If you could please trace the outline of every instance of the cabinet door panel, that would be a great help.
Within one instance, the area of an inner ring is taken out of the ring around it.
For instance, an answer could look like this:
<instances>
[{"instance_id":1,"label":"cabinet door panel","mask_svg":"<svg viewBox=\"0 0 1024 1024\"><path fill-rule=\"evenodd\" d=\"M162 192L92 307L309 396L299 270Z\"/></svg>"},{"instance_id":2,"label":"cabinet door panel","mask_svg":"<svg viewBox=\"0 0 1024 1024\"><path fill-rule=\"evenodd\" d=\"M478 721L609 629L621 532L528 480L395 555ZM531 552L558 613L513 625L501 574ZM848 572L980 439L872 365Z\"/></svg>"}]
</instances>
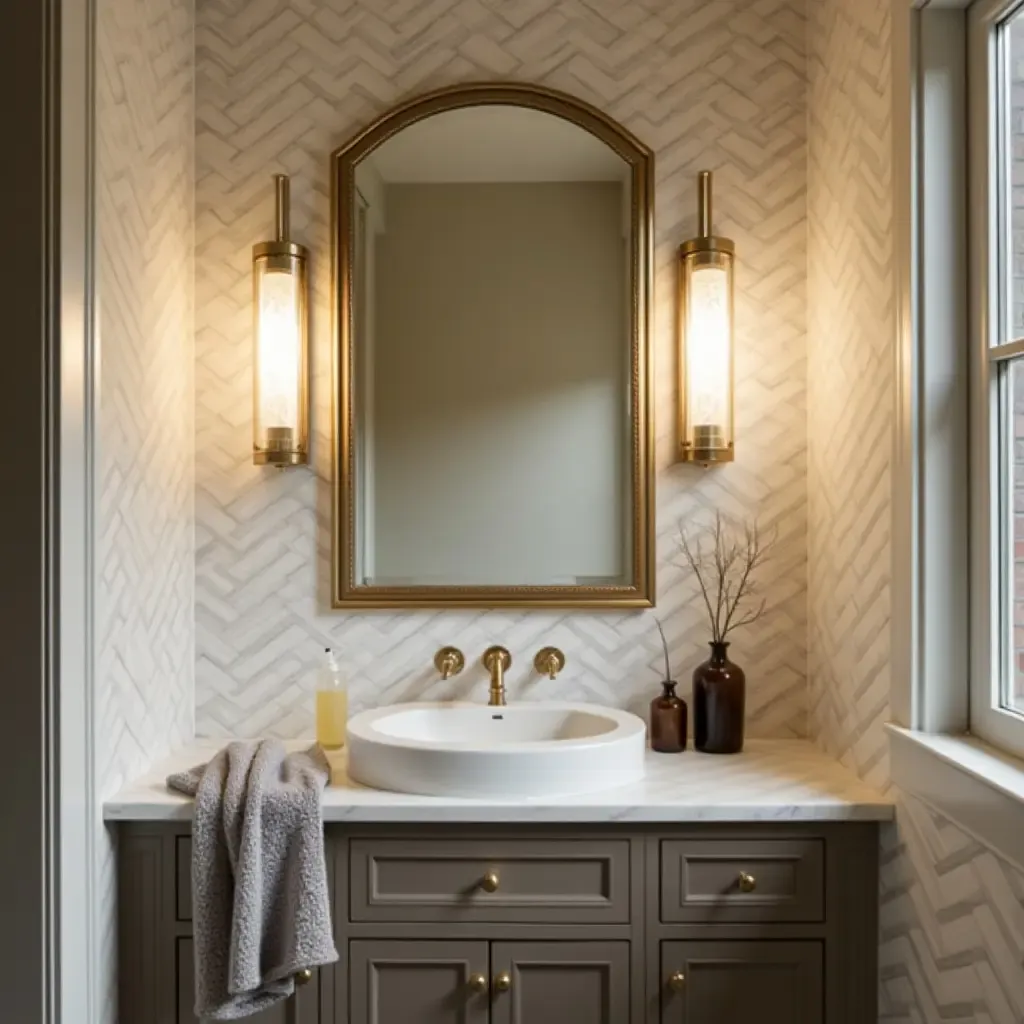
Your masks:
<instances>
[{"instance_id":1,"label":"cabinet door panel","mask_svg":"<svg viewBox=\"0 0 1024 1024\"><path fill-rule=\"evenodd\" d=\"M321 1024L319 1008L319 974L315 971L312 980L306 984L298 987L294 996L244 1020L253 1024ZM198 1019L194 1013L194 963L192 938L181 937L177 941L177 1024L197 1024Z\"/></svg>"},{"instance_id":2,"label":"cabinet door panel","mask_svg":"<svg viewBox=\"0 0 1024 1024\"><path fill-rule=\"evenodd\" d=\"M662 1024L768 1024L822 1024L822 951L819 943L782 941L750 942L696 942L663 942L661 949L662 985L661 998Z\"/></svg>"},{"instance_id":3,"label":"cabinet door panel","mask_svg":"<svg viewBox=\"0 0 1024 1024\"><path fill-rule=\"evenodd\" d=\"M629 947L627 942L523 942L492 943L492 1024L627 1024L630 1018L629 984L630 980ZM498 991L494 980L503 974L508 974L511 984L507 991Z\"/></svg>"},{"instance_id":4,"label":"cabinet door panel","mask_svg":"<svg viewBox=\"0 0 1024 1024\"><path fill-rule=\"evenodd\" d=\"M488 1024L488 1000L486 992L478 993L469 988L471 975L488 976L488 945L483 941L353 940L349 946L351 1023L356 1024Z\"/></svg>"}]
</instances>

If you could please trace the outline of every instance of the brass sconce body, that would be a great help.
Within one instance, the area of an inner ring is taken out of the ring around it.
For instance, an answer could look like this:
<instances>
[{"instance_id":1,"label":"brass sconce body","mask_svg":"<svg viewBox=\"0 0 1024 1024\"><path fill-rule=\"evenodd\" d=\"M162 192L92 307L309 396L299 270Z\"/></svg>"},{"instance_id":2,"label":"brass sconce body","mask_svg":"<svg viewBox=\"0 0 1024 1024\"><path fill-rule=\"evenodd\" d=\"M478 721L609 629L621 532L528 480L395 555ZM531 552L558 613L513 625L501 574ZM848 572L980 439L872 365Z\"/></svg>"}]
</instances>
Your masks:
<instances>
[{"instance_id":1,"label":"brass sconce body","mask_svg":"<svg viewBox=\"0 0 1024 1024\"><path fill-rule=\"evenodd\" d=\"M699 235L680 246L680 283L679 434L682 459L707 465L732 461L734 456L733 396L733 319L734 297L733 275L735 247L731 240L712 235L712 184L711 171L700 172L698 205Z\"/></svg>"},{"instance_id":2,"label":"brass sconce body","mask_svg":"<svg viewBox=\"0 0 1024 1024\"><path fill-rule=\"evenodd\" d=\"M254 328L254 409L253 460L256 465L292 466L308 463L308 412L307 249L289 240L289 178L284 175L275 175L276 199L276 239L253 246Z\"/></svg>"}]
</instances>

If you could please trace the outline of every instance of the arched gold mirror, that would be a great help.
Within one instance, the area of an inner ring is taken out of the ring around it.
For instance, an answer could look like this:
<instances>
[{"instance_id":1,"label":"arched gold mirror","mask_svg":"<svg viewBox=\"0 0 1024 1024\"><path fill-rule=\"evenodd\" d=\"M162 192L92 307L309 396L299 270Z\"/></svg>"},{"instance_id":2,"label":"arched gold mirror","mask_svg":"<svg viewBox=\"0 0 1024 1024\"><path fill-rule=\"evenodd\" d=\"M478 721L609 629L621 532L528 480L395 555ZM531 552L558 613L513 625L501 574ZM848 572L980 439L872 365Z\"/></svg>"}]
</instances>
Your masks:
<instances>
[{"instance_id":1,"label":"arched gold mirror","mask_svg":"<svg viewBox=\"0 0 1024 1024\"><path fill-rule=\"evenodd\" d=\"M649 149L603 113L567 95L532 86L481 84L441 90L403 103L333 154L336 366L333 532L333 602L336 607L646 606L653 602L653 437L650 339L653 158Z\"/></svg>"}]
</instances>

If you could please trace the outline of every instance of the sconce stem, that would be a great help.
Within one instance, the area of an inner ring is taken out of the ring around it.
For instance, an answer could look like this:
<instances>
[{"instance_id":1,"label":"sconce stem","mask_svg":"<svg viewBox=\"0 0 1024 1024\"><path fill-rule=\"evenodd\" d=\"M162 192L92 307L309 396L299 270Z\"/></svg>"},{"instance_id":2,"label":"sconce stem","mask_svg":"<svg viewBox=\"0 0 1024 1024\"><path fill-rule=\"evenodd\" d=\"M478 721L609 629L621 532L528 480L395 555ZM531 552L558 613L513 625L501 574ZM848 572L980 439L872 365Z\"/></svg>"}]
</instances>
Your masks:
<instances>
[{"instance_id":1,"label":"sconce stem","mask_svg":"<svg viewBox=\"0 0 1024 1024\"><path fill-rule=\"evenodd\" d=\"M711 171L700 171L699 176L698 199L698 232L700 238L710 238L712 233L713 200L712 196L713 180Z\"/></svg>"},{"instance_id":2,"label":"sconce stem","mask_svg":"<svg viewBox=\"0 0 1024 1024\"><path fill-rule=\"evenodd\" d=\"M275 209L276 241L281 242L288 240L290 233L290 180L288 175L280 174L275 174Z\"/></svg>"}]
</instances>

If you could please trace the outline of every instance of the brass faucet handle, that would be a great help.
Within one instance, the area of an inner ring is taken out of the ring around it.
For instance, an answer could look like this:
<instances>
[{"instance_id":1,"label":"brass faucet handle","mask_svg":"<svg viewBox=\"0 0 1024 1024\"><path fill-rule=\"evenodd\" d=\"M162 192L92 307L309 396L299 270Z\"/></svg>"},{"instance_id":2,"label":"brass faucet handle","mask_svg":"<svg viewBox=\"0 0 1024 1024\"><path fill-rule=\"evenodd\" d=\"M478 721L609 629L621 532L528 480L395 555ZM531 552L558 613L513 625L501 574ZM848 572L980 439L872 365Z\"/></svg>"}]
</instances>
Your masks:
<instances>
[{"instance_id":1,"label":"brass faucet handle","mask_svg":"<svg viewBox=\"0 0 1024 1024\"><path fill-rule=\"evenodd\" d=\"M445 646L437 651L434 658L434 664L444 681L462 672L465 665L465 659L463 654L458 648L451 646Z\"/></svg>"},{"instance_id":2,"label":"brass faucet handle","mask_svg":"<svg viewBox=\"0 0 1024 1024\"><path fill-rule=\"evenodd\" d=\"M482 660L483 664L489 671L493 672L497 661L503 671L507 671L511 667L512 659L510 652L506 648L499 645L495 645L488 648L484 653Z\"/></svg>"},{"instance_id":3,"label":"brass faucet handle","mask_svg":"<svg viewBox=\"0 0 1024 1024\"><path fill-rule=\"evenodd\" d=\"M549 679L554 680L559 673L565 667L566 659L564 653L556 647L548 646L538 651L534 660L534 666L537 672L543 675L547 675Z\"/></svg>"}]
</instances>

